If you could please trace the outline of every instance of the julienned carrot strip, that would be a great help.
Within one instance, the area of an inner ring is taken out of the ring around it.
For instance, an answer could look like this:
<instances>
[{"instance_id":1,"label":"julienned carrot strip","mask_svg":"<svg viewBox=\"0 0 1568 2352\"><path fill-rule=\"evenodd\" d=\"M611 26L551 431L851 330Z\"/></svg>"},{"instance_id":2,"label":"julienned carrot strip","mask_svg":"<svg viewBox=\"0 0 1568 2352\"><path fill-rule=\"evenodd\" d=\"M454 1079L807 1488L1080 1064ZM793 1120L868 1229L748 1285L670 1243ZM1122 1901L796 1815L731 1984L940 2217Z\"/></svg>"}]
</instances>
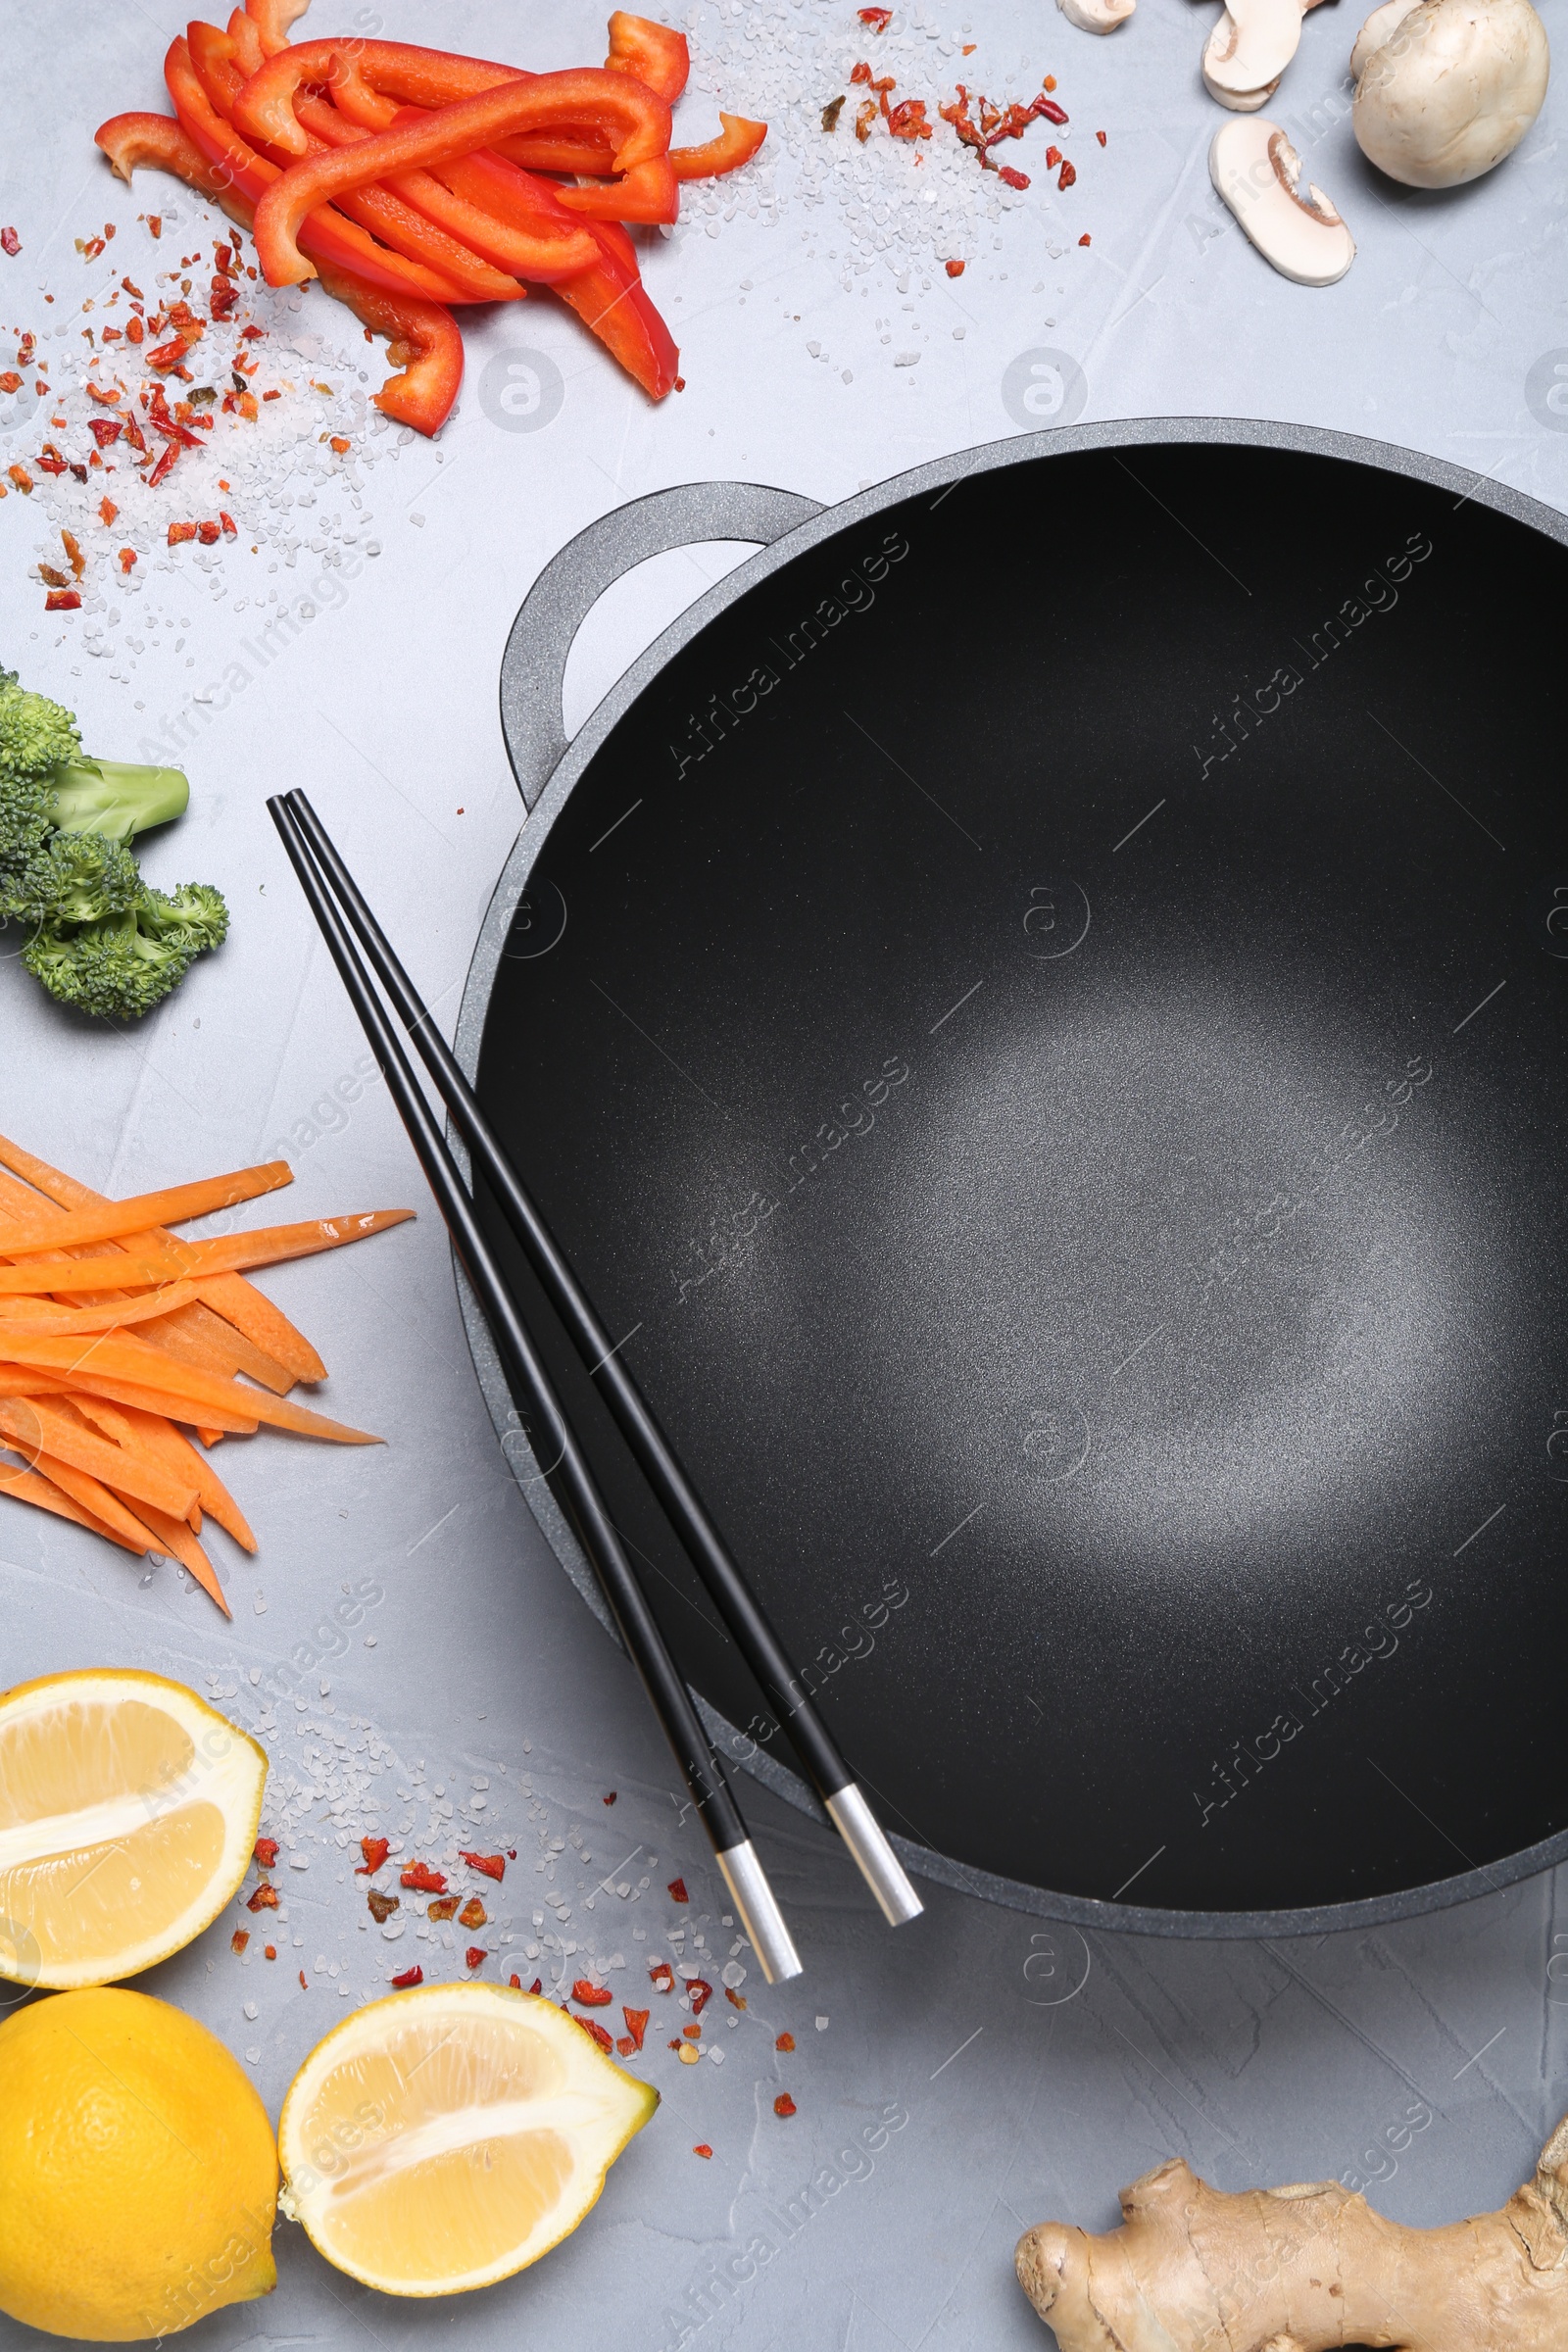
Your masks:
<instances>
[{"instance_id":1,"label":"julienned carrot strip","mask_svg":"<svg viewBox=\"0 0 1568 2352\"><path fill-rule=\"evenodd\" d=\"M169 1448L151 1440L144 1430L133 1423L124 1407L78 1392L71 1400L71 1410L128 1456L140 1455L154 1466L168 1471L179 1484L187 1479L197 1493L185 1516L194 1533L202 1532L201 1458L180 1440L181 1450L172 1454ZM172 1426L160 1417L148 1415L143 1420L168 1430Z\"/></svg>"},{"instance_id":2,"label":"julienned carrot strip","mask_svg":"<svg viewBox=\"0 0 1568 2352\"><path fill-rule=\"evenodd\" d=\"M152 1547L153 1538L145 1524L113 1493L97 1479L45 1452L38 1456L37 1469L124 1544L126 1548L144 1552ZM150 1513L153 1507L143 1501L137 1508Z\"/></svg>"},{"instance_id":3,"label":"julienned carrot strip","mask_svg":"<svg viewBox=\"0 0 1568 2352\"><path fill-rule=\"evenodd\" d=\"M34 1505L82 1527L122 1547L142 1553L146 1545L128 1544L111 1528L82 1509L50 1480L33 1471L17 1468L0 1458L0 1494Z\"/></svg>"},{"instance_id":4,"label":"julienned carrot strip","mask_svg":"<svg viewBox=\"0 0 1568 2352\"><path fill-rule=\"evenodd\" d=\"M274 1302L236 1273L204 1279L200 1290L204 1303L251 1344L286 1368L294 1380L310 1385L325 1379L327 1367L314 1347Z\"/></svg>"},{"instance_id":5,"label":"julienned carrot strip","mask_svg":"<svg viewBox=\"0 0 1568 2352\"><path fill-rule=\"evenodd\" d=\"M105 1263L112 1265L117 1285L122 1289L200 1282L205 1276L315 1254L360 1241L414 1217L412 1210L385 1210L319 1219L190 1243L173 1239L165 1246L128 1249L119 1260L58 1260L33 1255L0 1269L0 1297L89 1290L102 1287Z\"/></svg>"},{"instance_id":6,"label":"julienned carrot strip","mask_svg":"<svg viewBox=\"0 0 1568 2352\"><path fill-rule=\"evenodd\" d=\"M222 1410L239 1410L271 1425L349 1444L378 1444L379 1439L258 1391L248 1390L176 1363L132 1336L106 1335L84 1340L15 1336L4 1343L13 1359L93 1381L95 1376L152 1386L188 1400L183 1419L204 1420L207 1406L214 1407L214 1425L220 1425Z\"/></svg>"},{"instance_id":7,"label":"julienned carrot strip","mask_svg":"<svg viewBox=\"0 0 1568 2352\"><path fill-rule=\"evenodd\" d=\"M179 1481L159 1466L112 1445L90 1430L69 1400L36 1397L0 1402L0 1438L29 1458L46 1451L122 1492L155 1503L182 1517L197 1497L189 1480Z\"/></svg>"},{"instance_id":8,"label":"julienned carrot strip","mask_svg":"<svg viewBox=\"0 0 1568 2352\"><path fill-rule=\"evenodd\" d=\"M123 1298L74 1309L59 1305L49 1298L24 1299L7 1296L0 1298L0 1348L7 1332L15 1330L70 1335L94 1333L143 1324L197 1299L198 1294L194 1284L179 1283L150 1291L140 1298Z\"/></svg>"},{"instance_id":9,"label":"julienned carrot strip","mask_svg":"<svg viewBox=\"0 0 1568 2352\"><path fill-rule=\"evenodd\" d=\"M183 1565L228 1618L231 1614L217 1575L207 1554L189 1528L181 1521L149 1506L144 1506L149 1528L158 1547Z\"/></svg>"},{"instance_id":10,"label":"julienned carrot strip","mask_svg":"<svg viewBox=\"0 0 1568 2352\"><path fill-rule=\"evenodd\" d=\"M151 1328L144 1328L141 1335L177 1359L220 1376L229 1377L242 1373L278 1395L287 1394L295 1376L284 1366L251 1343L214 1311L198 1296L196 1302L158 1317Z\"/></svg>"},{"instance_id":11,"label":"julienned carrot strip","mask_svg":"<svg viewBox=\"0 0 1568 2352\"><path fill-rule=\"evenodd\" d=\"M158 1388L89 1373L71 1378L67 1391L78 1404L87 1395L103 1397L114 1403L134 1406L172 1421L181 1421L201 1431L215 1428L220 1434L252 1436L260 1426L255 1414L239 1409L231 1411L207 1403L194 1407L190 1400Z\"/></svg>"},{"instance_id":12,"label":"julienned carrot strip","mask_svg":"<svg viewBox=\"0 0 1568 2352\"><path fill-rule=\"evenodd\" d=\"M0 1398L53 1394L70 1395L70 1385L63 1377L43 1371L13 1365L0 1361Z\"/></svg>"},{"instance_id":13,"label":"julienned carrot strip","mask_svg":"<svg viewBox=\"0 0 1568 2352\"><path fill-rule=\"evenodd\" d=\"M315 1348L270 1300L239 1277L219 1277L203 1285L203 1298L209 1309L239 1332L244 1339L289 1370L294 1379L312 1384L325 1378L327 1369ZM72 1210L101 1204L104 1198L0 1134L0 1165L30 1184L57 1206ZM149 1238L160 1242L173 1238L160 1232Z\"/></svg>"},{"instance_id":14,"label":"julienned carrot strip","mask_svg":"<svg viewBox=\"0 0 1568 2352\"><path fill-rule=\"evenodd\" d=\"M151 1194L68 1212L64 1219L39 1217L30 1233L24 1224L0 1225L0 1255L14 1256L29 1250L58 1250L131 1235L147 1234L151 1229L207 1215L280 1188L293 1182L293 1172L287 1161L277 1160Z\"/></svg>"},{"instance_id":15,"label":"julienned carrot strip","mask_svg":"<svg viewBox=\"0 0 1568 2352\"><path fill-rule=\"evenodd\" d=\"M125 1406L121 1412L136 1438L174 1475L190 1477L202 1507L248 1552L257 1552L257 1540L234 1499L210 1466L175 1427L160 1415Z\"/></svg>"}]
</instances>

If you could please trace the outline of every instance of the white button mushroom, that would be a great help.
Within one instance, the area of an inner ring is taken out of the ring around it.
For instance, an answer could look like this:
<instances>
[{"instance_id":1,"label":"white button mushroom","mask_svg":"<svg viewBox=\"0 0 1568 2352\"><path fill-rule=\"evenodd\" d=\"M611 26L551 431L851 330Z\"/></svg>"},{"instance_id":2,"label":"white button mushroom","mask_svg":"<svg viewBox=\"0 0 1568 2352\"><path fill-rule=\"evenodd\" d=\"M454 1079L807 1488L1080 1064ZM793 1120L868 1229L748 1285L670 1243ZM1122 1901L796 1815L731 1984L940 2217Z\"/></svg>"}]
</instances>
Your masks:
<instances>
[{"instance_id":1,"label":"white button mushroom","mask_svg":"<svg viewBox=\"0 0 1568 2352\"><path fill-rule=\"evenodd\" d=\"M1237 92L1216 84L1209 77L1205 60L1202 76L1205 89L1212 98L1233 112L1243 113L1258 111L1266 104L1280 86L1278 76L1253 91Z\"/></svg>"},{"instance_id":2,"label":"white button mushroom","mask_svg":"<svg viewBox=\"0 0 1568 2352\"><path fill-rule=\"evenodd\" d=\"M1136 0L1056 0L1061 12L1078 28L1100 34L1114 31L1135 14Z\"/></svg>"},{"instance_id":3,"label":"white button mushroom","mask_svg":"<svg viewBox=\"0 0 1568 2352\"><path fill-rule=\"evenodd\" d=\"M1358 74L1351 116L1356 138L1367 158L1391 176L1410 186L1433 189L1460 185L1490 171L1514 149L1540 113L1549 77L1549 49L1545 28L1530 0L1424 0L1407 10L1392 0L1368 19L1352 52L1352 71Z\"/></svg>"},{"instance_id":4,"label":"white button mushroom","mask_svg":"<svg viewBox=\"0 0 1568 2352\"><path fill-rule=\"evenodd\" d=\"M1246 98L1277 82L1296 52L1300 36L1302 14L1300 0L1230 0L1208 35L1202 55L1203 79L1212 94L1231 105L1237 95Z\"/></svg>"},{"instance_id":5,"label":"white button mushroom","mask_svg":"<svg viewBox=\"0 0 1568 2352\"><path fill-rule=\"evenodd\" d=\"M1310 182L1305 198L1298 191L1300 160L1282 128L1262 117L1226 122L1215 132L1208 155L1212 183L1250 240L1279 272L1300 284L1326 287L1346 274L1355 254L1354 240L1329 200Z\"/></svg>"}]
</instances>

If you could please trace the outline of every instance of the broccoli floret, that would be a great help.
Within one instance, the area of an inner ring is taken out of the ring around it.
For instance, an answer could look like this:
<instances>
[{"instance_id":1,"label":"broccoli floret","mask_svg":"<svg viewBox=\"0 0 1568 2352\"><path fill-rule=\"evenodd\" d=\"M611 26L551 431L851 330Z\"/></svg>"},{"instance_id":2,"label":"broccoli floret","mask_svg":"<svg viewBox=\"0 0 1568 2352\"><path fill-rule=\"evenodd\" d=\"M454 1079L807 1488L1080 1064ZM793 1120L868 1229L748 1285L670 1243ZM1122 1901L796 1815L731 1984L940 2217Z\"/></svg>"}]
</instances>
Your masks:
<instances>
[{"instance_id":1,"label":"broccoli floret","mask_svg":"<svg viewBox=\"0 0 1568 2352\"><path fill-rule=\"evenodd\" d=\"M168 896L144 885L126 841L184 812L190 795L187 779L176 769L88 759L83 753L73 715L45 697L21 689L14 674L0 668L0 923L17 918L31 930L20 959L60 1002L119 1021L141 1016L177 986L197 955L222 944L229 916L221 896L212 887L193 883Z\"/></svg>"},{"instance_id":2,"label":"broccoli floret","mask_svg":"<svg viewBox=\"0 0 1568 2352\"><path fill-rule=\"evenodd\" d=\"M78 924L54 919L41 923L22 951L22 962L57 1000L84 1012L122 1021L139 1018L172 992L184 977L197 954L220 944L226 930L227 909L219 893L203 885L187 885L171 897L142 886L130 906Z\"/></svg>"}]
</instances>

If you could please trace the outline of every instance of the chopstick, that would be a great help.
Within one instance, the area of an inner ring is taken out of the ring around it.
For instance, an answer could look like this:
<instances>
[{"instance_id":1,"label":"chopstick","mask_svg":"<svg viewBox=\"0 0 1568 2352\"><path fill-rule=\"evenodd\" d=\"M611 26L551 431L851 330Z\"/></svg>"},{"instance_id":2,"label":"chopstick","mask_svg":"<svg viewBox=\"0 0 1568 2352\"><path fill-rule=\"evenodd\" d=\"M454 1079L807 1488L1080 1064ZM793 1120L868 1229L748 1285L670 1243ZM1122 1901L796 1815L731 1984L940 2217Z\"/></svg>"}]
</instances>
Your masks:
<instances>
[{"instance_id":1,"label":"chopstick","mask_svg":"<svg viewBox=\"0 0 1568 2352\"><path fill-rule=\"evenodd\" d=\"M802 1974L802 1963L740 1811L588 1466L475 1213L473 1202L314 860L298 819L282 796L267 804L330 954L377 1059L474 1291L478 1295L525 1413L524 1429L542 1472L555 1478L710 1838L722 1876L769 1984Z\"/></svg>"},{"instance_id":2,"label":"chopstick","mask_svg":"<svg viewBox=\"0 0 1568 2352\"><path fill-rule=\"evenodd\" d=\"M284 798L308 841L317 865L337 897L477 1165L481 1168L517 1240L762 1690L779 1712L830 1816L891 1926L918 1916L923 1906L749 1582L725 1544L531 1197L483 1114L477 1099L305 794L297 789Z\"/></svg>"}]
</instances>

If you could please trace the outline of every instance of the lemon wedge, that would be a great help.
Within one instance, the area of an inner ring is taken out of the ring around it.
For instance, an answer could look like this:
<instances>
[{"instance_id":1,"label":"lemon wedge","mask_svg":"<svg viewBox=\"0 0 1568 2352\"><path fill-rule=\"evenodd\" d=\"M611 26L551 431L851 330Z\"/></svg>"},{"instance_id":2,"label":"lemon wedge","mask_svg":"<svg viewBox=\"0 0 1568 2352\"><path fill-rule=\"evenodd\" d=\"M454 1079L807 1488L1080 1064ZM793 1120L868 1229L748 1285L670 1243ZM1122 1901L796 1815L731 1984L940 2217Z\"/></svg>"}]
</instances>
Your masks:
<instances>
[{"instance_id":1,"label":"lemon wedge","mask_svg":"<svg viewBox=\"0 0 1568 2352\"><path fill-rule=\"evenodd\" d=\"M182 1948L218 1915L242 1881L256 1839L268 1761L262 1747L183 1686L149 1673L94 1669L28 1682L0 1696L0 1977L61 1990L98 1985L136 1974Z\"/></svg>"},{"instance_id":2,"label":"lemon wedge","mask_svg":"<svg viewBox=\"0 0 1568 2352\"><path fill-rule=\"evenodd\" d=\"M416 1988L371 2004L340 2024L309 2056L286 2094L279 2123L279 2150L285 2184L279 2203L333 2266L379 2291L410 2296L440 2295L486 2286L532 2264L573 2230L600 2195L608 2169L658 2107L658 2092L610 2062L575 2021L542 1997L479 1984Z\"/></svg>"}]
</instances>

